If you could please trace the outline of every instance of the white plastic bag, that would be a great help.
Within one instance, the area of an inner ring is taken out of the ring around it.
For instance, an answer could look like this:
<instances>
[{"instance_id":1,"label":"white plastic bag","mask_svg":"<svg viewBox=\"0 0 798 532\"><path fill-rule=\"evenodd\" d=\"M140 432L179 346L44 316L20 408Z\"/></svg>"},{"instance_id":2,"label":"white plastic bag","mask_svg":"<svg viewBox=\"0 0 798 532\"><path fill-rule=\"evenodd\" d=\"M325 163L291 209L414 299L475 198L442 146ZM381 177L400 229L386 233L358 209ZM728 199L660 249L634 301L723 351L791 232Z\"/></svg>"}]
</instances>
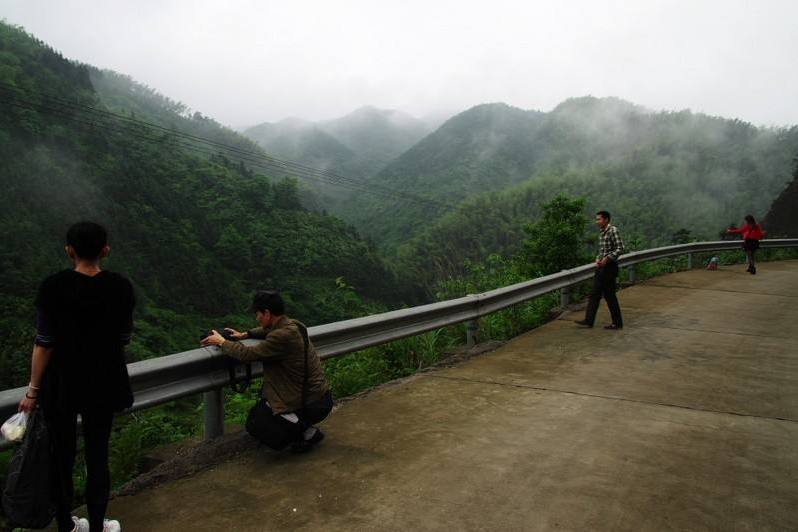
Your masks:
<instances>
[{"instance_id":1,"label":"white plastic bag","mask_svg":"<svg viewBox=\"0 0 798 532\"><path fill-rule=\"evenodd\" d=\"M0 429L3 437L8 441L13 442L17 442L22 440L24 436L28 419L28 414L25 412L19 412L11 417L4 423Z\"/></svg>"}]
</instances>

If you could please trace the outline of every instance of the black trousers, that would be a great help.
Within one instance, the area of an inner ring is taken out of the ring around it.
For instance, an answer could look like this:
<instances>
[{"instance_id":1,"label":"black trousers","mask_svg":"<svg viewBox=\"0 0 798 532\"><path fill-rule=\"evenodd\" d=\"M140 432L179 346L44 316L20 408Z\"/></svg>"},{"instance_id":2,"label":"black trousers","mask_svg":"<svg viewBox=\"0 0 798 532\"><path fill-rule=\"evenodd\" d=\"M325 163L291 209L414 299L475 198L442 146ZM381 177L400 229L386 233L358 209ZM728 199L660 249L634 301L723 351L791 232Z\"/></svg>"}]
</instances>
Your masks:
<instances>
[{"instance_id":1,"label":"black trousers","mask_svg":"<svg viewBox=\"0 0 798 532\"><path fill-rule=\"evenodd\" d=\"M747 256L747 262L749 266L749 270L751 267L755 267L755 258L756 252L759 247L759 241L752 239L745 239L743 246Z\"/></svg>"},{"instance_id":2,"label":"black trousers","mask_svg":"<svg viewBox=\"0 0 798 532\"><path fill-rule=\"evenodd\" d=\"M333 406L333 401L331 393L328 391L322 398L315 402L308 404L305 409L301 409L296 412L297 415L304 425L309 427L326 419L332 410Z\"/></svg>"},{"instance_id":3,"label":"black trousers","mask_svg":"<svg viewBox=\"0 0 798 532\"><path fill-rule=\"evenodd\" d=\"M585 319L590 325L594 324L596 315L601 298L605 299L611 315L613 324L619 327L623 327L623 322L620 308L616 294L617 284L617 279L619 270L616 262L610 261L604 266L596 269L594 276L594 283L586 311Z\"/></svg>"},{"instance_id":4,"label":"black trousers","mask_svg":"<svg viewBox=\"0 0 798 532\"><path fill-rule=\"evenodd\" d=\"M263 443L275 450L281 450L290 444L302 441L305 428L312 426L324 420L331 412L333 405L332 394L328 391L322 398L295 412L301 423L292 423L281 416L275 414L265 399L261 398L250 411L246 423L246 429L248 433Z\"/></svg>"},{"instance_id":5,"label":"black trousers","mask_svg":"<svg viewBox=\"0 0 798 532\"><path fill-rule=\"evenodd\" d=\"M101 531L110 491L110 475L108 461L109 454L108 449L113 419L113 412L88 412L81 412L87 474L86 483L86 500L91 531ZM60 531L72 531L74 524L71 519L74 492L73 473L77 441L77 413L54 412L49 415L45 412L53 446L53 461L52 466L53 494L57 507L56 519Z\"/></svg>"}]
</instances>

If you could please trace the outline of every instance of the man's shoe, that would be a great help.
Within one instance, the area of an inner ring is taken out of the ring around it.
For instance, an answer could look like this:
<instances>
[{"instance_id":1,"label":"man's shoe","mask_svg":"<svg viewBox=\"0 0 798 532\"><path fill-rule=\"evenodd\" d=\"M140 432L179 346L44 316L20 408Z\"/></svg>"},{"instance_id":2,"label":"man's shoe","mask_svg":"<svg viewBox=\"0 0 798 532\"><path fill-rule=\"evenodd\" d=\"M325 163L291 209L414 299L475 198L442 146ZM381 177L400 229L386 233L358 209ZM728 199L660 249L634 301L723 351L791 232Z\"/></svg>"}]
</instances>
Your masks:
<instances>
[{"instance_id":1,"label":"man's shoe","mask_svg":"<svg viewBox=\"0 0 798 532\"><path fill-rule=\"evenodd\" d=\"M316 428L315 432L311 438L294 443L290 448L291 452L296 453L304 453L309 451L324 439L324 433L320 429Z\"/></svg>"},{"instance_id":2,"label":"man's shoe","mask_svg":"<svg viewBox=\"0 0 798 532\"><path fill-rule=\"evenodd\" d=\"M585 320L575 320L574 323L580 326L590 328L594 327L592 326L594 325Z\"/></svg>"},{"instance_id":3,"label":"man's shoe","mask_svg":"<svg viewBox=\"0 0 798 532\"><path fill-rule=\"evenodd\" d=\"M756 273L756 267L754 266L752 266L749 271L752 275L755 275Z\"/></svg>"},{"instance_id":4,"label":"man's shoe","mask_svg":"<svg viewBox=\"0 0 798 532\"><path fill-rule=\"evenodd\" d=\"M617 325L615 324L605 325L604 329L609 330L619 330L623 328L623 326Z\"/></svg>"},{"instance_id":5,"label":"man's shoe","mask_svg":"<svg viewBox=\"0 0 798 532\"><path fill-rule=\"evenodd\" d=\"M75 516L72 516L72 520L74 524L74 528L73 528L72 532L90 532L90 527L87 519L83 518L79 518Z\"/></svg>"}]
</instances>

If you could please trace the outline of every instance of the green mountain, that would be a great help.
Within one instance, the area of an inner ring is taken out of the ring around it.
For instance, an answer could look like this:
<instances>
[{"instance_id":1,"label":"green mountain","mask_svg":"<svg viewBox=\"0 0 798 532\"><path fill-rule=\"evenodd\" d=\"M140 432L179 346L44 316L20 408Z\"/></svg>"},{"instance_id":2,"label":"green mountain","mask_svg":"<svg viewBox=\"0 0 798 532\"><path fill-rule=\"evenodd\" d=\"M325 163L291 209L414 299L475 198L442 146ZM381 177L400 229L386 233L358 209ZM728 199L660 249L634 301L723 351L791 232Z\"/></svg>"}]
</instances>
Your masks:
<instances>
[{"instance_id":1,"label":"green mountain","mask_svg":"<svg viewBox=\"0 0 798 532\"><path fill-rule=\"evenodd\" d=\"M331 170L354 167L356 156L354 152L339 141L335 137L319 128L315 124L298 119L289 118L277 123L263 123L246 130L244 134L274 156L305 164L323 170Z\"/></svg>"},{"instance_id":2,"label":"green mountain","mask_svg":"<svg viewBox=\"0 0 798 532\"><path fill-rule=\"evenodd\" d=\"M654 113L620 99L584 97L567 100L548 113L521 110L504 104L482 104L455 116L395 160L370 181L376 184L448 204L438 207L421 202L355 196L340 209L343 217L388 250L416 248L414 236L434 234L437 221L445 225L466 209L477 209L466 214L476 226L459 228L460 233L449 233L439 241L450 247L473 232L493 233L493 224L501 226L501 219L515 219L508 204L494 205L489 192L523 195L534 191L535 197L511 207L532 214L537 203L561 192L586 197L591 208L598 204L628 220L636 215L635 206L646 204L649 208L638 217L652 222L649 226L639 225L641 236L654 240L674 227L690 229L694 234L716 235L718 228L748 212L764 213L780 191L798 145L798 129L757 128L747 123L683 111ZM515 239L515 235L497 236L481 248L482 237L468 238L462 244L472 250L501 251L504 238ZM460 200L475 199L458 207Z\"/></svg>"},{"instance_id":3,"label":"green mountain","mask_svg":"<svg viewBox=\"0 0 798 532\"><path fill-rule=\"evenodd\" d=\"M405 113L395 110L384 110L371 107L362 107L340 118L320 123L319 127L355 153L363 176L372 176L430 132L425 123Z\"/></svg>"},{"instance_id":4,"label":"green mountain","mask_svg":"<svg viewBox=\"0 0 798 532\"><path fill-rule=\"evenodd\" d=\"M263 123L245 130L243 134L255 141L271 155L349 177L360 179L372 176L429 132L424 122L398 111L377 109L373 107L363 107L341 118L319 122L308 122L297 119L288 119L275 123ZM316 187L320 188L325 195L340 198L349 195L349 190L312 183Z\"/></svg>"},{"instance_id":5,"label":"green mountain","mask_svg":"<svg viewBox=\"0 0 798 532\"><path fill-rule=\"evenodd\" d=\"M136 337L130 351L134 358L162 355L195 346L200 331L223 325L221 316L236 314L236 320L252 320L242 313L253 290L266 287L283 289L295 314L313 324L352 316L351 286L371 302L397 302L401 292L372 247L339 219L303 209L296 180L275 180L248 167L243 161L186 140L177 133L199 135L247 150L260 150L249 140L127 78L70 61L19 28L0 23L0 185L5 197L0 219L4 237L0 243L0 320L6 339L0 351L0 388L21 384L27 371L32 333L32 301L39 282L50 273L68 266L63 251L63 236L69 224L81 219L96 219L109 227L113 252L107 267L127 274L135 284L140 302ZM159 129L107 116L108 109L163 127Z\"/></svg>"},{"instance_id":6,"label":"green mountain","mask_svg":"<svg viewBox=\"0 0 798 532\"><path fill-rule=\"evenodd\" d=\"M355 153L330 134L322 130L314 124L297 119L287 119L277 123L264 123L246 130L244 134L257 143L261 149L278 158L299 163L324 172L334 173L349 177L362 177L362 168ZM303 177L303 184L320 197L319 203L327 208L351 194L351 189L337 186L324 176L318 176L314 179L310 177Z\"/></svg>"}]
</instances>

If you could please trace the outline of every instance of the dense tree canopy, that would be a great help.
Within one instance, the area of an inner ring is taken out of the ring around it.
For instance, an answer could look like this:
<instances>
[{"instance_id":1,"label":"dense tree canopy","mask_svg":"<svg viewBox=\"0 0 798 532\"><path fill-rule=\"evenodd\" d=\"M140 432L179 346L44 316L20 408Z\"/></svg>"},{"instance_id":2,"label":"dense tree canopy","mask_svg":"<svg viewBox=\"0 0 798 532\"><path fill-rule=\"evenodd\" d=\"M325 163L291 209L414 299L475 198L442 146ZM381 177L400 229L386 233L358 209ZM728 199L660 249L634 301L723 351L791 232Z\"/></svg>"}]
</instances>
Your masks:
<instances>
[{"instance_id":1,"label":"dense tree canopy","mask_svg":"<svg viewBox=\"0 0 798 532\"><path fill-rule=\"evenodd\" d=\"M39 281L49 274L67 266L62 240L69 223L88 218L108 225L113 253L106 266L131 276L140 300L139 333L131 351L137 357L161 355L194 346L198 332L218 323L219 316L242 313L253 290L270 286L284 290L294 312L311 324L350 317L336 302L340 277L369 300L397 305L403 294L371 245L359 239L354 230L336 218L303 209L296 179L273 180L224 155L190 150L170 130L198 135L241 148L259 149L250 141L126 78L71 62L20 29L2 24L0 34L0 184L5 200L0 219L4 235L0 248L0 319L11 340L0 350L1 387L20 384L26 372L32 334L32 299ZM136 129L103 119L87 107L117 112L163 126L163 130Z\"/></svg>"}]
</instances>

